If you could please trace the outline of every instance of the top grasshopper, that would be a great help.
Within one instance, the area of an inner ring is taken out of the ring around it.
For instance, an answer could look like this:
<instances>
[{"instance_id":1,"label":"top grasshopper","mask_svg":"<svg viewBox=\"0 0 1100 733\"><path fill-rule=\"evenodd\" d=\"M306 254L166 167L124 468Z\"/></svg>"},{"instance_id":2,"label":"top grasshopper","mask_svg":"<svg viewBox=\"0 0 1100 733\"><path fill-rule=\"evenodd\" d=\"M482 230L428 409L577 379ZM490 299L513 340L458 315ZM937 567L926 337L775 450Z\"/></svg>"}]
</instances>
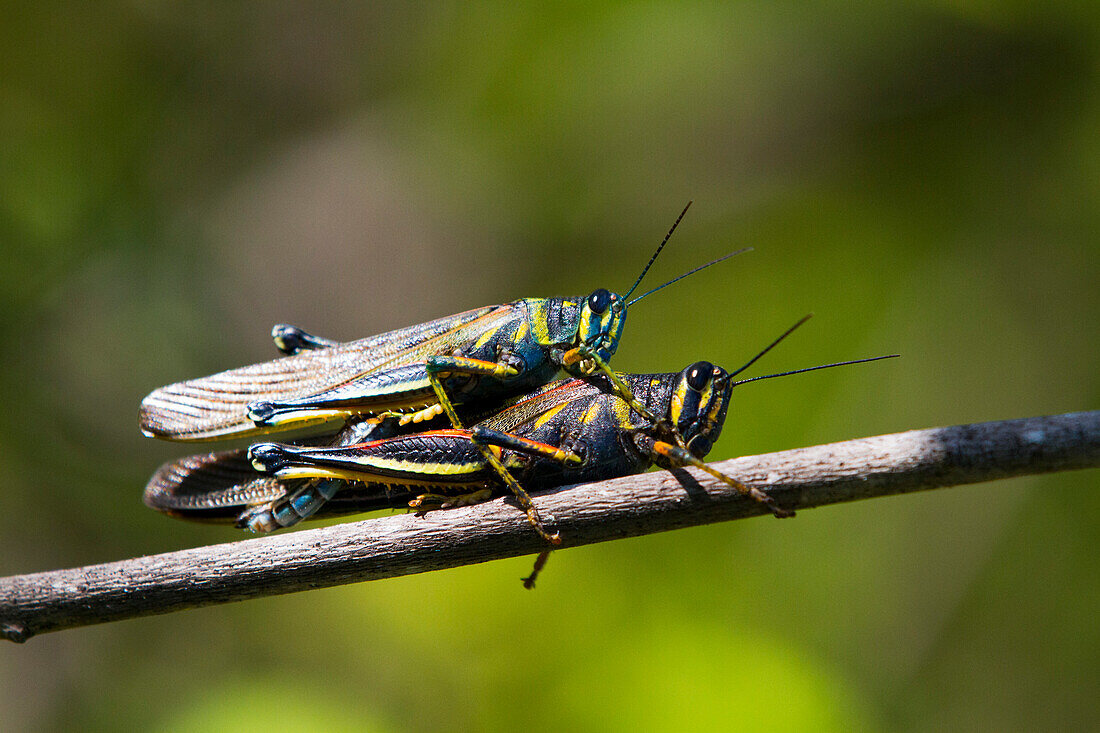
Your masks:
<instances>
[{"instance_id":1,"label":"top grasshopper","mask_svg":"<svg viewBox=\"0 0 1100 733\"><path fill-rule=\"evenodd\" d=\"M576 377L602 371L611 379L613 390L643 416L652 417L607 366L617 348L629 305L649 293L627 302L684 215L686 207L624 298L600 287L586 298L530 298L473 310L356 341L341 344L312 336L292 326L276 326L272 337L287 357L163 387L147 395L141 406L141 428L146 435L170 440L200 441L253 435L329 422L364 414L418 423L445 412L455 429L463 427L454 405L507 398L551 381L561 369ZM507 475L494 456L485 456L500 474Z\"/></svg>"}]
</instances>

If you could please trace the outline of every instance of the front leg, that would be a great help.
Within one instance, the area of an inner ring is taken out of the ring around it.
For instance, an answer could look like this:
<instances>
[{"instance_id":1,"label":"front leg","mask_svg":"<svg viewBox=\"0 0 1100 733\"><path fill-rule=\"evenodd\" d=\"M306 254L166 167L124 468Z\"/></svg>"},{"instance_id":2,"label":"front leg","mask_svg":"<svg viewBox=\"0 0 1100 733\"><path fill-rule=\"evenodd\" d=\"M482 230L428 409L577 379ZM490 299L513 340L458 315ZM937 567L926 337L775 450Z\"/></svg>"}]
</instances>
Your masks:
<instances>
[{"instance_id":1,"label":"front leg","mask_svg":"<svg viewBox=\"0 0 1100 733\"><path fill-rule=\"evenodd\" d=\"M770 495L757 488L748 486L737 480L712 468L685 448L639 434L636 438L636 444L657 463L663 465L668 464L676 467L693 466L707 473L735 489L743 495L748 496L763 504L778 518L794 517L795 512L781 508Z\"/></svg>"},{"instance_id":2,"label":"front leg","mask_svg":"<svg viewBox=\"0 0 1100 733\"><path fill-rule=\"evenodd\" d=\"M559 533L550 534L545 528L537 511L528 494L506 468L500 458L500 448L489 444L486 439L485 431L481 431L481 437L476 430L470 439L481 453L485 461L498 475L516 499L520 506L524 510L529 522L543 539L556 546L562 542Z\"/></svg>"},{"instance_id":3,"label":"front leg","mask_svg":"<svg viewBox=\"0 0 1100 733\"><path fill-rule=\"evenodd\" d=\"M631 409L650 423L657 424L660 420L635 397L632 391L599 355L593 348L583 345L565 352L562 356L562 363L565 367L576 365L586 374L592 374L598 371L602 372L611 383L613 393L625 401Z\"/></svg>"}]
</instances>

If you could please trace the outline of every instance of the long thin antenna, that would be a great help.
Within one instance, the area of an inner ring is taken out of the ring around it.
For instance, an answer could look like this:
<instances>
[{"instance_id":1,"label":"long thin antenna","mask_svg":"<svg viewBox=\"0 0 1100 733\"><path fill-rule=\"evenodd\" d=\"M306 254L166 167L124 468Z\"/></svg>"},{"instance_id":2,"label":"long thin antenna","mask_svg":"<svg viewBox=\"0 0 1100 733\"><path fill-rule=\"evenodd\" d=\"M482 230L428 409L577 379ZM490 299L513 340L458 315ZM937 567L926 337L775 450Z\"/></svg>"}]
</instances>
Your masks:
<instances>
[{"instance_id":1,"label":"long thin antenna","mask_svg":"<svg viewBox=\"0 0 1100 733\"><path fill-rule=\"evenodd\" d=\"M899 357L899 354L888 355L864 359L834 363L780 373L749 378L733 382L731 386L735 386L749 382L807 372L839 366L863 363Z\"/></svg>"},{"instance_id":2,"label":"long thin antenna","mask_svg":"<svg viewBox=\"0 0 1100 733\"><path fill-rule=\"evenodd\" d=\"M624 299L628 298L634 291L640 283L673 233L694 201L689 201L675 221L661 243L653 254L630 290L625 294Z\"/></svg>"},{"instance_id":3,"label":"long thin antenna","mask_svg":"<svg viewBox=\"0 0 1100 733\"><path fill-rule=\"evenodd\" d=\"M627 303L628 307L639 301L645 297L662 289L680 280L715 264L719 263L736 255L751 251L753 247L745 247L745 248L735 251L697 267L661 285L650 290Z\"/></svg>"},{"instance_id":4,"label":"long thin antenna","mask_svg":"<svg viewBox=\"0 0 1100 733\"><path fill-rule=\"evenodd\" d=\"M788 329L760 352L741 367L730 374L730 377L735 376L748 368L798 328L811 318L814 314L810 313L805 316Z\"/></svg>"}]
</instances>

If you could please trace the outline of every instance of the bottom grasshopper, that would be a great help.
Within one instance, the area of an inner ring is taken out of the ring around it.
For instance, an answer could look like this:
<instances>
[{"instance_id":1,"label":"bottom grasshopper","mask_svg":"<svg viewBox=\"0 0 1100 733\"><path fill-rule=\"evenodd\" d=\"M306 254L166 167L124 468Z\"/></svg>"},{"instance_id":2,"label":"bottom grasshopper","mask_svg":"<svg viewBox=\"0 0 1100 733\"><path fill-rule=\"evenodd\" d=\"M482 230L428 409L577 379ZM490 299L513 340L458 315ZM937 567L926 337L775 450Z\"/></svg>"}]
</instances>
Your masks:
<instances>
[{"instance_id":1,"label":"bottom grasshopper","mask_svg":"<svg viewBox=\"0 0 1100 733\"><path fill-rule=\"evenodd\" d=\"M538 519L525 493L516 493L510 482L519 482L533 490L640 473L655 464L665 468L696 466L763 504L778 518L793 515L764 493L702 463L723 428L733 386L746 382L840 365L832 364L737 381L731 378L748 367L803 322L805 318L734 373L700 360L677 373L617 374L655 419L641 416L613 390L603 375L558 381L513 400L494 413L470 421L470 429L441 429L393 434L401 429L382 421L353 423L323 444L259 443L245 450L203 454L164 465L146 487L145 502L152 507L179 517L213 520L237 519L238 525L262 532L288 526L310 517L406 506L422 511L478 502L511 490L534 523ZM510 481L506 485L484 456L488 451L506 468Z\"/></svg>"}]
</instances>

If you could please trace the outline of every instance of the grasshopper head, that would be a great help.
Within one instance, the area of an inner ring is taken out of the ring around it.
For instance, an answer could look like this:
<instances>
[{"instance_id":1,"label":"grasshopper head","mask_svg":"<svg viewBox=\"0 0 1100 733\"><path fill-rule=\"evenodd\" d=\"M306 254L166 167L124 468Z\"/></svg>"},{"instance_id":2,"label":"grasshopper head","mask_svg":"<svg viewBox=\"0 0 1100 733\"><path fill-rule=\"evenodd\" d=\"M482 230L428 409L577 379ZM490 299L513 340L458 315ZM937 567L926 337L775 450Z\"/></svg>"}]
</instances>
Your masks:
<instances>
[{"instance_id":1,"label":"grasshopper head","mask_svg":"<svg viewBox=\"0 0 1100 733\"><path fill-rule=\"evenodd\" d=\"M594 291L586 300L581 309L577 337L577 347L585 350L607 363L616 351L625 321L626 309L624 301L620 296L602 288Z\"/></svg>"},{"instance_id":2,"label":"grasshopper head","mask_svg":"<svg viewBox=\"0 0 1100 733\"><path fill-rule=\"evenodd\" d=\"M728 373L723 369L705 361L699 361L685 368L678 377L671 397L668 416L685 446L698 458L705 457L720 434L724 422L732 388Z\"/></svg>"}]
</instances>

